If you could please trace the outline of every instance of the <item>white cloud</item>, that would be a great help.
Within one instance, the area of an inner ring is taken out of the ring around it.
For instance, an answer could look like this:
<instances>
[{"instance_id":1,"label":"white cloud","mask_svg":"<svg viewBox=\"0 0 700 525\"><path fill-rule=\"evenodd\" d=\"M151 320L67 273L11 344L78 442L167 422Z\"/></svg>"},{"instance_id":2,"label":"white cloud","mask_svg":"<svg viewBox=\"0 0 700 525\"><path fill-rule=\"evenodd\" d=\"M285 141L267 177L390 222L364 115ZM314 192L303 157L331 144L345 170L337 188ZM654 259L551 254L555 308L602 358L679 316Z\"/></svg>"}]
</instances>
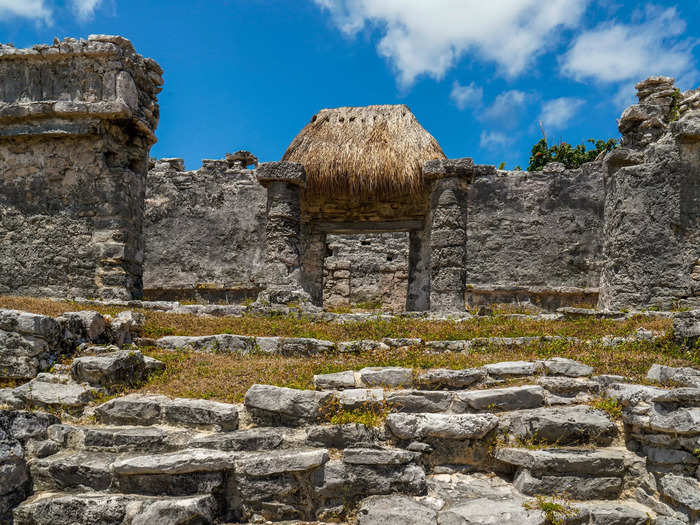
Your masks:
<instances>
[{"instance_id":1,"label":"white cloud","mask_svg":"<svg viewBox=\"0 0 700 525\"><path fill-rule=\"evenodd\" d=\"M614 23L604 23L589 31L584 32L578 36L562 60L562 70L564 74L580 81L589 79L611 83L639 80L651 75L683 76L696 69L692 53L692 42L680 39L687 27L675 8L663 9L649 5L643 12L639 13L639 22L630 24Z\"/></svg>"},{"instance_id":2,"label":"white cloud","mask_svg":"<svg viewBox=\"0 0 700 525\"><path fill-rule=\"evenodd\" d=\"M480 138L480 147L488 149L494 149L501 148L510 144L513 142L513 138L504 132L494 131L482 131Z\"/></svg>"},{"instance_id":3,"label":"white cloud","mask_svg":"<svg viewBox=\"0 0 700 525\"><path fill-rule=\"evenodd\" d=\"M101 2L101 0L71 0L72 5L74 11L79 19L84 20L90 19L94 15L94 11Z\"/></svg>"},{"instance_id":4,"label":"white cloud","mask_svg":"<svg viewBox=\"0 0 700 525\"><path fill-rule=\"evenodd\" d=\"M456 81L453 84L450 97L458 108L462 111L468 107L478 108L483 103L483 88L479 87L473 82L466 86L463 86Z\"/></svg>"},{"instance_id":5,"label":"white cloud","mask_svg":"<svg viewBox=\"0 0 700 525\"><path fill-rule=\"evenodd\" d=\"M320 7L330 12L335 24L347 35L354 35L367 26L377 28L383 35L378 45L378 52L392 63L397 72L399 83L405 87L410 86L419 75L426 74L438 80L466 53L472 53L479 59L495 63L503 74L512 77L522 72L536 56L557 41L557 32L563 28L576 27L590 0L499 0L495 2L474 0L312 0Z\"/></svg>"},{"instance_id":6,"label":"white cloud","mask_svg":"<svg viewBox=\"0 0 700 525\"><path fill-rule=\"evenodd\" d=\"M481 118L497 124L505 128L514 128L519 122L519 118L525 111L527 107L529 95L527 93L517 90L510 90L499 94L494 100L492 104L482 112Z\"/></svg>"},{"instance_id":7,"label":"white cloud","mask_svg":"<svg viewBox=\"0 0 700 525\"><path fill-rule=\"evenodd\" d=\"M51 23L52 11L45 3L44 0L0 0L0 20L12 17L19 17L37 20L49 24Z\"/></svg>"},{"instance_id":8,"label":"white cloud","mask_svg":"<svg viewBox=\"0 0 700 525\"><path fill-rule=\"evenodd\" d=\"M585 103L584 99L563 97L547 101L543 104L542 111L540 115L540 120L546 129L558 129L566 126L570 120L581 108Z\"/></svg>"}]
</instances>

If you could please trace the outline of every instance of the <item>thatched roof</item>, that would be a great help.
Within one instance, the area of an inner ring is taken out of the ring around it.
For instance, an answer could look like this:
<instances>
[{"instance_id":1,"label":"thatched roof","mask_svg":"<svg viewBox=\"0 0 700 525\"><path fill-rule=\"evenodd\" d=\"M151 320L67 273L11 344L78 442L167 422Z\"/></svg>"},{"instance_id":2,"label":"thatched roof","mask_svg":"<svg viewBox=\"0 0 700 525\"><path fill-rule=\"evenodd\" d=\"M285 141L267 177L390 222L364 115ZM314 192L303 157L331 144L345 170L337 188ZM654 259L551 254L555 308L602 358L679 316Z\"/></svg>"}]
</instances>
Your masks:
<instances>
[{"instance_id":1,"label":"thatched roof","mask_svg":"<svg viewBox=\"0 0 700 525\"><path fill-rule=\"evenodd\" d=\"M345 107L333 109L324 109L314 116L291 143L282 160L300 163L305 167L307 178L307 192L329 195L346 194L390 198L398 193L418 193L423 190L422 165L429 160L446 158L437 142L419 123L408 107L404 105L376 105L364 107Z\"/></svg>"}]
</instances>

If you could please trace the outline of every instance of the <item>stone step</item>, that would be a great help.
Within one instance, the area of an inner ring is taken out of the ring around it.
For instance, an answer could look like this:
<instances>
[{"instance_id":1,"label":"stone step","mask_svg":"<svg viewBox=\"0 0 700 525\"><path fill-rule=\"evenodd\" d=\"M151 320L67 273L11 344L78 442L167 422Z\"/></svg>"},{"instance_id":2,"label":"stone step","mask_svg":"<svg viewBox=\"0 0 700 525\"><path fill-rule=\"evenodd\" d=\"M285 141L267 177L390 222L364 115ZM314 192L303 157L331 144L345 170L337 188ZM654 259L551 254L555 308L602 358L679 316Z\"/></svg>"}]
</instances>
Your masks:
<instances>
[{"instance_id":1,"label":"stone step","mask_svg":"<svg viewBox=\"0 0 700 525\"><path fill-rule=\"evenodd\" d=\"M494 451L495 458L516 468L514 486L524 494L533 496L539 494L554 496L567 496L571 498L583 500L598 499L617 499L623 488L623 479L626 472L625 461L627 454L626 449L609 448L596 450L582 449L545 449L537 450L510 448L499 448Z\"/></svg>"},{"instance_id":2,"label":"stone step","mask_svg":"<svg viewBox=\"0 0 700 525\"><path fill-rule=\"evenodd\" d=\"M579 378L592 376L593 368L573 360L557 357L542 361L513 361L488 364L480 368L470 368L458 370L444 369L413 370L408 368L390 367L370 367L356 371L350 370L313 376L314 386L320 390L336 390L379 387L394 388L403 388L459 390L471 386L482 384L488 379L494 382L515 378L523 378L544 375L555 377Z\"/></svg>"},{"instance_id":3,"label":"stone step","mask_svg":"<svg viewBox=\"0 0 700 525\"><path fill-rule=\"evenodd\" d=\"M566 445L595 444L601 446L608 446L618 434L617 426L613 423L605 413L585 405L576 405L563 407L548 407L510 412L501 414L499 428L503 431L507 431L513 440L537 444Z\"/></svg>"},{"instance_id":4,"label":"stone step","mask_svg":"<svg viewBox=\"0 0 700 525\"><path fill-rule=\"evenodd\" d=\"M172 451L187 447L189 443L198 437L206 434L185 430L152 426L76 426L63 424L49 426L48 433L49 438L63 448L81 450L111 452L117 453L126 452L154 453Z\"/></svg>"},{"instance_id":5,"label":"stone step","mask_svg":"<svg viewBox=\"0 0 700 525\"><path fill-rule=\"evenodd\" d=\"M155 424L165 424L193 428L229 431L238 429L239 417L239 406L237 405L200 399L171 398L161 395L130 394L125 396L113 399L97 407L95 411L96 418L102 423L110 425L136 425L147 426Z\"/></svg>"},{"instance_id":6,"label":"stone step","mask_svg":"<svg viewBox=\"0 0 700 525\"><path fill-rule=\"evenodd\" d=\"M125 525L154 524L159 523L173 525L200 524L216 523L218 511L216 499L209 495L198 495L187 497L154 497L113 493L98 493L72 494L71 493L39 493L19 505L14 512L14 525L53 525L67 523L74 525Z\"/></svg>"}]
</instances>

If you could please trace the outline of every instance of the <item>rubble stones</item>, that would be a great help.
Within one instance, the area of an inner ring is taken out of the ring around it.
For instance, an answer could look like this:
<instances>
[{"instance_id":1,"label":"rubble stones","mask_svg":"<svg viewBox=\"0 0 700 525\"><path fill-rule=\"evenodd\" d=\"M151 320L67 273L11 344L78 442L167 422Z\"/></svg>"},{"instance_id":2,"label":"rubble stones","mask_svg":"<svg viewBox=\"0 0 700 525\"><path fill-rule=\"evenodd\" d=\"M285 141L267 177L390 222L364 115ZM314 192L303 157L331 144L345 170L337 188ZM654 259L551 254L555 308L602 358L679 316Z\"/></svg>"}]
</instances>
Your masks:
<instances>
[{"instance_id":1,"label":"rubble stones","mask_svg":"<svg viewBox=\"0 0 700 525\"><path fill-rule=\"evenodd\" d=\"M0 309L0 378L19 379L30 379L49 368L57 356L57 351L61 351L61 329L59 323L51 317L12 310Z\"/></svg>"},{"instance_id":2,"label":"rubble stones","mask_svg":"<svg viewBox=\"0 0 700 525\"><path fill-rule=\"evenodd\" d=\"M236 456L228 452L216 450L207 450L198 448L164 454L136 457L116 460L111 465L110 470L119 475L127 475L164 474L168 475L183 474L195 472L215 472L232 469Z\"/></svg>"},{"instance_id":3,"label":"rubble stones","mask_svg":"<svg viewBox=\"0 0 700 525\"><path fill-rule=\"evenodd\" d=\"M237 429L239 419L238 410L235 405L200 399L192 399L176 398L164 405L163 419L169 423L199 428L213 428L219 431L229 431Z\"/></svg>"},{"instance_id":4,"label":"rubble stones","mask_svg":"<svg viewBox=\"0 0 700 525\"><path fill-rule=\"evenodd\" d=\"M176 350L185 350L205 352L218 352L248 354L254 349L254 342L253 338L235 335L223 334L218 335L204 336L168 336L160 338L156 342L157 346L162 348Z\"/></svg>"},{"instance_id":5,"label":"rubble stones","mask_svg":"<svg viewBox=\"0 0 700 525\"><path fill-rule=\"evenodd\" d=\"M96 412L96 416L102 423L116 425L151 425L161 420L162 414L162 406L171 400L165 396L155 395L132 394L125 396L113 399L97 407Z\"/></svg>"},{"instance_id":6,"label":"rubble stones","mask_svg":"<svg viewBox=\"0 0 700 525\"><path fill-rule=\"evenodd\" d=\"M449 410L452 403L453 397L451 393L438 391L410 390L387 391L386 398L387 405L396 411L418 413L445 412Z\"/></svg>"}]
</instances>

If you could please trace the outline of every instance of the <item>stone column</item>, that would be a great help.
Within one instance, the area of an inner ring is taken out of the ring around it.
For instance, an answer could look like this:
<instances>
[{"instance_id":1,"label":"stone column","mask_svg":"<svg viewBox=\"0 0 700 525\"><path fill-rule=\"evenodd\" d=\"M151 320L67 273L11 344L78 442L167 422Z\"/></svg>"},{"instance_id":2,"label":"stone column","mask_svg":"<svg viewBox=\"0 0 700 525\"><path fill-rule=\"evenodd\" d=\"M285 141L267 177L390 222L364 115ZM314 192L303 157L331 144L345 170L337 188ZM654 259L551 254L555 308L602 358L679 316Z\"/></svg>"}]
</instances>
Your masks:
<instances>
[{"instance_id":1,"label":"stone column","mask_svg":"<svg viewBox=\"0 0 700 525\"><path fill-rule=\"evenodd\" d=\"M430 228L427 227L422 230L409 231L408 285L406 301L406 311L424 311L429 310L430 306Z\"/></svg>"},{"instance_id":2,"label":"stone column","mask_svg":"<svg viewBox=\"0 0 700 525\"><path fill-rule=\"evenodd\" d=\"M256 170L257 181L267 189L267 213L265 271L266 288L257 300L273 304L310 303L312 298L304 291L302 283L301 203L301 191L305 187L306 175L302 164L284 162L271 162L261 164Z\"/></svg>"},{"instance_id":3,"label":"stone column","mask_svg":"<svg viewBox=\"0 0 700 525\"><path fill-rule=\"evenodd\" d=\"M308 292L314 305L319 306L323 306L324 268L324 261L327 254L326 239L326 233L322 232L313 231L307 222L301 225L302 267L302 286L306 292Z\"/></svg>"},{"instance_id":4,"label":"stone column","mask_svg":"<svg viewBox=\"0 0 700 525\"><path fill-rule=\"evenodd\" d=\"M465 297L466 274L467 188L473 173L473 162L471 158L462 159L428 161L423 168L423 174L430 191L430 208L426 223L430 230L429 238L430 248L430 311L465 311Z\"/></svg>"}]
</instances>

